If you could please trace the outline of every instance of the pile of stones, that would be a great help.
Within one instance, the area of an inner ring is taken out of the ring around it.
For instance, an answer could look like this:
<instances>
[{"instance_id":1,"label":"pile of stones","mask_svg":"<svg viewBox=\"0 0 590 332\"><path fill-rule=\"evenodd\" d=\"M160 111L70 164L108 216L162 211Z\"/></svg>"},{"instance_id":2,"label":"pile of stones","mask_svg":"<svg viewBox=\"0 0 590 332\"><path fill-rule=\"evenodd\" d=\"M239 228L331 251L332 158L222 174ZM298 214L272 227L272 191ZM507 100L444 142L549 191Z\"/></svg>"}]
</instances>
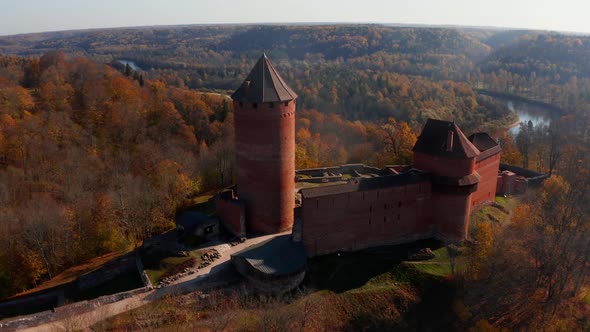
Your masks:
<instances>
[{"instance_id":1,"label":"pile of stones","mask_svg":"<svg viewBox=\"0 0 590 332\"><path fill-rule=\"evenodd\" d=\"M246 241L246 237L242 237L238 238L239 237L234 237L229 241L229 245L233 247L234 246L239 245L237 244L244 243Z\"/></svg>"},{"instance_id":2,"label":"pile of stones","mask_svg":"<svg viewBox=\"0 0 590 332\"><path fill-rule=\"evenodd\" d=\"M191 275L196 273L198 270L190 268L185 268L182 272L171 276L166 277L161 279L156 287L158 289L169 285L173 283L179 279L185 276Z\"/></svg>"},{"instance_id":3,"label":"pile of stones","mask_svg":"<svg viewBox=\"0 0 590 332\"><path fill-rule=\"evenodd\" d=\"M435 257L435 255L430 248L423 248L425 249L421 249L417 252L409 256L408 259L410 261L420 261L427 260L431 259Z\"/></svg>"},{"instance_id":4,"label":"pile of stones","mask_svg":"<svg viewBox=\"0 0 590 332\"><path fill-rule=\"evenodd\" d=\"M190 259L180 264L174 266L167 271L162 275L158 281L156 288L160 288L171 284L183 277L196 273L198 270L194 269L194 267L196 262L195 258L190 258Z\"/></svg>"},{"instance_id":5,"label":"pile of stones","mask_svg":"<svg viewBox=\"0 0 590 332\"><path fill-rule=\"evenodd\" d=\"M208 266L213 262L221 257L221 254L215 249L210 249L201 255L201 262L198 268L203 268Z\"/></svg>"}]
</instances>

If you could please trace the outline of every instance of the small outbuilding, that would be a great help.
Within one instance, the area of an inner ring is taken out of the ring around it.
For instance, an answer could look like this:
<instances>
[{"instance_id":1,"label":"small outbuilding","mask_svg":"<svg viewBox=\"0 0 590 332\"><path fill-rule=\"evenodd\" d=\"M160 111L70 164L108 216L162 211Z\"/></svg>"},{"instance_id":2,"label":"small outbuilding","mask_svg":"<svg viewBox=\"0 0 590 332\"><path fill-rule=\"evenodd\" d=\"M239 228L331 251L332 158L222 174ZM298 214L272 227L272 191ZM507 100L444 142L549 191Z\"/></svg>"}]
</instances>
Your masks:
<instances>
[{"instance_id":1,"label":"small outbuilding","mask_svg":"<svg viewBox=\"0 0 590 332\"><path fill-rule=\"evenodd\" d=\"M195 211L186 211L177 218L177 225L176 229L185 240L193 244L197 244L211 240L219 235L220 231L219 222L218 218L212 218L206 214Z\"/></svg>"}]
</instances>

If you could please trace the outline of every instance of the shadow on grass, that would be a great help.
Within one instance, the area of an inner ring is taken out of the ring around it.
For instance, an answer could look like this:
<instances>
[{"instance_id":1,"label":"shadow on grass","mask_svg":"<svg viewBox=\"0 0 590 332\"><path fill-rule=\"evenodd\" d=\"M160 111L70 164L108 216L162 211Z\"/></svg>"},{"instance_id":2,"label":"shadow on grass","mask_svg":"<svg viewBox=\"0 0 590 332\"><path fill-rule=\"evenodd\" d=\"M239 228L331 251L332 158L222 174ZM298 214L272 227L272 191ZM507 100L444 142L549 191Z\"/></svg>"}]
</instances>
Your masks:
<instances>
[{"instance_id":1,"label":"shadow on grass","mask_svg":"<svg viewBox=\"0 0 590 332\"><path fill-rule=\"evenodd\" d=\"M130 271L126 273L122 273L110 281L83 291L77 291L70 294L69 293L68 300L74 301L91 300L103 296L110 295L143 287L143 283L139 274L134 271Z\"/></svg>"},{"instance_id":2,"label":"shadow on grass","mask_svg":"<svg viewBox=\"0 0 590 332\"><path fill-rule=\"evenodd\" d=\"M329 290L338 293L361 287L373 278L386 273L397 269L402 261L403 261L411 254L422 248L428 247L434 249L442 247L442 243L435 240L424 240L406 244L374 248L363 250L356 252L346 252L321 256L313 258L308 261L308 269L304 282L305 286L312 289L324 290Z\"/></svg>"}]
</instances>

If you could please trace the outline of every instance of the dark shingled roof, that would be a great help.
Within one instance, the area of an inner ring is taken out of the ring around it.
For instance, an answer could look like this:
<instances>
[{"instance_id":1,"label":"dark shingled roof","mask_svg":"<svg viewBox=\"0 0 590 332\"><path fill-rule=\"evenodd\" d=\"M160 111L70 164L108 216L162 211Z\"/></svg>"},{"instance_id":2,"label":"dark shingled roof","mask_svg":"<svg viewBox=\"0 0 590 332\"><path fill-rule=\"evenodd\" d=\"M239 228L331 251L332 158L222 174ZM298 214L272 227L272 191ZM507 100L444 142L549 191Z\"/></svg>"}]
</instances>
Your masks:
<instances>
[{"instance_id":1,"label":"dark shingled roof","mask_svg":"<svg viewBox=\"0 0 590 332\"><path fill-rule=\"evenodd\" d=\"M285 234L271 239L252 246L232 255L232 259L243 259L253 268L264 274L274 276L286 275L300 271L305 268L307 261L307 256L302 243L298 242L292 242L290 234Z\"/></svg>"},{"instance_id":2,"label":"dark shingled roof","mask_svg":"<svg viewBox=\"0 0 590 332\"><path fill-rule=\"evenodd\" d=\"M289 101L298 97L285 82L281 77L265 54L263 54L243 83L231 96L234 101L243 102L280 102Z\"/></svg>"},{"instance_id":3,"label":"dark shingled roof","mask_svg":"<svg viewBox=\"0 0 590 332\"><path fill-rule=\"evenodd\" d=\"M483 160L500 152L501 152L501 148L499 144L491 137L486 133L476 133L469 136L468 138L479 151L481 151L480 155L477 158L478 161Z\"/></svg>"},{"instance_id":4,"label":"dark shingled roof","mask_svg":"<svg viewBox=\"0 0 590 332\"><path fill-rule=\"evenodd\" d=\"M194 211L186 211L177 217L176 221L177 225L182 226L186 229L193 228L200 224L210 222L211 218L206 214L200 212Z\"/></svg>"},{"instance_id":5,"label":"dark shingled roof","mask_svg":"<svg viewBox=\"0 0 590 332\"><path fill-rule=\"evenodd\" d=\"M491 137L486 133L477 133L470 135L468 138L478 150L483 151L498 146L498 143Z\"/></svg>"},{"instance_id":6,"label":"dark shingled roof","mask_svg":"<svg viewBox=\"0 0 590 332\"><path fill-rule=\"evenodd\" d=\"M304 198L311 198L329 195L339 194L362 191L379 189L411 184L430 180L430 173L422 172L417 170L413 170L408 172L396 175L388 175L371 178L367 178L355 179L346 184L336 185L332 185L301 189L300 192Z\"/></svg>"},{"instance_id":7,"label":"dark shingled roof","mask_svg":"<svg viewBox=\"0 0 590 332\"><path fill-rule=\"evenodd\" d=\"M412 151L428 154L446 157L463 158L473 158L479 155L479 151L465 136L456 124L452 122L440 120L428 119ZM446 145L449 131L453 132L453 142L451 151L447 151Z\"/></svg>"}]
</instances>

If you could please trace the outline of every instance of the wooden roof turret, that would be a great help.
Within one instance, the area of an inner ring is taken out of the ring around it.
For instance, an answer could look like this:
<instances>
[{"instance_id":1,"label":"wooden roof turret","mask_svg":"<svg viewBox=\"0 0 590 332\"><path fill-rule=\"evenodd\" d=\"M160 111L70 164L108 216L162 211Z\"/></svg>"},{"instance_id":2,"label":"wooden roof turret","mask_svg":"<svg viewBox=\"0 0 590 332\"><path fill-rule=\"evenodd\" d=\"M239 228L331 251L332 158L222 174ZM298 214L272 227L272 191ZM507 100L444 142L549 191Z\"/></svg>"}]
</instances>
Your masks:
<instances>
[{"instance_id":1,"label":"wooden roof turret","mask_svg":"<svg viewBox=\"0 0 590 332\"><path fill-rule=\"evenodd\" d=\"M243 102L255 102L259 103L274 102L282 102L294 100L298 95L289 87L278 73L266 55L263 54L242 84L231 96L234 101Z\"/></svg>"}]
</instances>

